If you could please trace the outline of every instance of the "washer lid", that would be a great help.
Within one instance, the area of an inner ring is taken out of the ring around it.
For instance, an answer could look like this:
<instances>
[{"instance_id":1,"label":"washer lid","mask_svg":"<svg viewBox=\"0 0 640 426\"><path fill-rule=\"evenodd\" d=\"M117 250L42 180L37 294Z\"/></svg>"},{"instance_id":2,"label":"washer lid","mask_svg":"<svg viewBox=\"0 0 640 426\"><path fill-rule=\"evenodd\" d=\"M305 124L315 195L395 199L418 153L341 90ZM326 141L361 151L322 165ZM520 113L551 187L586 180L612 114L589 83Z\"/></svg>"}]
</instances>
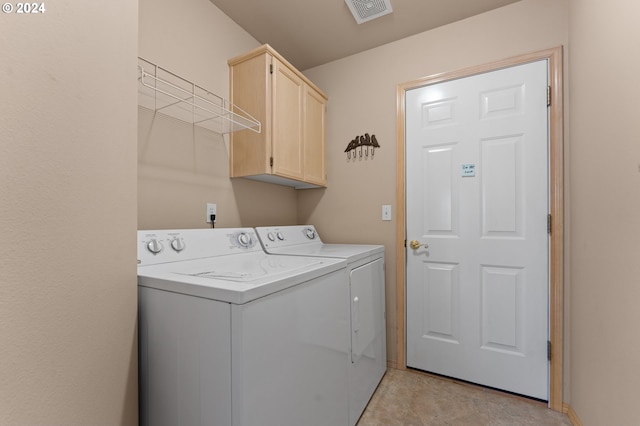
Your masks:
<instances>
[{"instance_id":1,"label":"washer lid","mask_svg":"<svg viewBox=\"0 0 640 426\"><path fill-rule=\"evenodd\" d=\"M138 285L237 304L242 304L335 271L346 268L346 263L342 260L338 259L269 255L262 252L249 252L241 254L198 259L138 267Z\"/></svg>"}]
</instances>

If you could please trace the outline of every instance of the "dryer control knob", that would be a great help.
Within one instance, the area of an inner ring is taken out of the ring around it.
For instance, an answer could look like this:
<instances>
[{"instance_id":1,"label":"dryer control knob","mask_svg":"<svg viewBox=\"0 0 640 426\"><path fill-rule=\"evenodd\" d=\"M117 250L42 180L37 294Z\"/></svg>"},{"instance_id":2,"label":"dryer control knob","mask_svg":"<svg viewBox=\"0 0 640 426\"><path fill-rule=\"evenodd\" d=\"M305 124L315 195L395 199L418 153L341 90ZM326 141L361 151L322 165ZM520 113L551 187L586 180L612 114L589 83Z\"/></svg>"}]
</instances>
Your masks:
<instances>
[{"instance_id":1,"label":"dryer control knob","mask_svg":"<svg viewBox=\"0 0 640 426\"><path fill-rule=\"evenodd\" d=\"M251 236L246 233L242 233L238 234L237 239L238 243L243 247L250 247L252 240L251 241Z\"/></svg>"},{"instance_id":2,"label":"dryer control knob","mask_svg":"<svg viewBox=\"0 0 640 426\"><path fill-rule=\"evenodd\" d=\"M316 236L316 233L314 229L310 228L305 228L304 233L305 231L305 236L309 239L313 240Z\"/></svg>"},{"instance_id":3,"label":"dryer control knob","mask_svg":"<svg viewBox=\"0 0 640 426\"><path fill-rule=\"evenodd\" d=\"M273 232L269 232L267 235L267 237L271 242L275 241L275 236Z\"/></svg>"},{"instance_id":4,"label":"dryer control knob","mask_svg":"<svg viewBox=\"0 0 640 426\"><path fill-rule=\"evenodd\" d=\"M185 247L185 243L183 238L179 237L177 237L171 241L171 248L177 252L181 252Z\"/></svg>"},{"instance_id":5,"label":"dryer control knob","mask_svg":"<svg viewBox=\"0 0 640 426\"><path fill-rule=\"evenodd\" d=\"M276 235L278 240L283 241L284 241L285 237L284 236L281 232L277 232L277 234Z\"/></svg>"},{"instance_id":6,"label":"dryer control knob","mask_svg":"<svg viewBox=\"0 0 640 426\"><path fill-rule=\"evenodd\" d=\"M163 247L161 243L155 239L152 239L152 240L148 242L146 246L150 253L156 254L160 253L163 249Z\"/></svg>"}]
</instances>

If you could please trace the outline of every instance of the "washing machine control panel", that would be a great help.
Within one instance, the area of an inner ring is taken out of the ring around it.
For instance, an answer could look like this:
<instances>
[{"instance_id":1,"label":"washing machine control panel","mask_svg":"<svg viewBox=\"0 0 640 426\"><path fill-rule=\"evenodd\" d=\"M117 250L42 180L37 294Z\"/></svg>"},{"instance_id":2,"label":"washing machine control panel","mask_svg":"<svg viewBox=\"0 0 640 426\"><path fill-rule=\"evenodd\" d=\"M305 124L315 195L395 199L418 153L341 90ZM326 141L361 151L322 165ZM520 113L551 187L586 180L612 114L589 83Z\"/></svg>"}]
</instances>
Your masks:
<instances>
[{"instance_id":1,"label":"washing machine control panel","mask_svg":"<svg viewBox=\"0 0 640 426\"><path fill-rule=\"evenodd\" d=\"M248 251L261 250L255 230L248 228L227 229L220 228L218 229L194 229L147 231L138 231L138 265L154 264L214 256L237 251Z\"/></svg>"},{"instance_id":2,"label":"washing machine control panel","mask_svg":"<svg viewBox=\"0 0 640 426\"><path fill-rule=\"evenodd\" d=\"M312 243L317 244L323 244L314 226L310 225L297 225L295 226L269 227L257 227L256 231L264 248L280 248Z\"/></svg>"}]
</instances>

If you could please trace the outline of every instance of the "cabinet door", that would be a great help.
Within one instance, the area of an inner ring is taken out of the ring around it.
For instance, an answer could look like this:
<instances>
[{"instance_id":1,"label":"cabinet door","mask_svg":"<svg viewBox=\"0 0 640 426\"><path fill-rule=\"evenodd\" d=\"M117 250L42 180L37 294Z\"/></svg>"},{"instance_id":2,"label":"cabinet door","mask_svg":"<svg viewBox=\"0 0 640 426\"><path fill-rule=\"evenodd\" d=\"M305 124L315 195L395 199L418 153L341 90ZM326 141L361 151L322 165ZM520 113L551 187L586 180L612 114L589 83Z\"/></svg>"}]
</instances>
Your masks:
<instances>
[{"instance_id":1,"label":"cabinet door","mask_svg":"<svg viewBox=\"0 0 640 426\"><path fill-rule=\"evenodd\" d=\"M243 60L230 66L230 99L233 104L252 115L262 123L262 129L261 133L245 130L230 133L230 177L250 176L268 173L272 170L269 164L272 153L271 144L270 122L271 118L271 81L269 70L271 63L271 55L263 54Z\"/></svg>"},{"instance_id":2,"label":"cabinet door","mask_svg":"<svg viewBox=\"0 0 640 426\"><path fill-rule=\"evenodd\" d=\"M309 86L305 86L304 134L303 144L304 166L304 181L326 186L325 134L326 106L326 101L324 97L319 94Z\"/></svg>"},{"instance_id":3,"label":"cabinet door","mask_svg":"<svg viewBox=\"0 0 640 426\"><path fill-rule=\"evenodd\" d=\"M302 144L303 134L302 122L303 116L303 99L305 84L294 72L274 58L273 63L274 67L273 82L273 137L272 141L273 173L281 176L299 179L303 179L303 148Z\"/></svg>"}]
</instances>

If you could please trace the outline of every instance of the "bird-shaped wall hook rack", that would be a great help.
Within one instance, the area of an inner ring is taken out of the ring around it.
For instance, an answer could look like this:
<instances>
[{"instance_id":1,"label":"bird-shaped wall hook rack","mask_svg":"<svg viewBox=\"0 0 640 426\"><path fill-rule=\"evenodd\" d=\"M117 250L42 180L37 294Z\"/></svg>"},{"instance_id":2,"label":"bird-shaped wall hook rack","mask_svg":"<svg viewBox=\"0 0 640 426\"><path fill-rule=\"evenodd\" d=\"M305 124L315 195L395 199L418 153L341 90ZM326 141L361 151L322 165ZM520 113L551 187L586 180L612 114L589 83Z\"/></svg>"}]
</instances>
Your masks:
<instances>
[{"instance_id":1,"label":"bird-shaped wall hook rack","mask_svg":"<svg viewBox=\"0 0 640 426\"><path fill-rule=\"evenodd\" d=\"M373 160L375 149L381 147L378 142L375 135L371 135L371 136L367 133L361 136L356 136L355 139L351 140L344 151L347 155L348 160L359 158L368 158L370 153L370 155Z\"/></svg>"}]
</instances>

